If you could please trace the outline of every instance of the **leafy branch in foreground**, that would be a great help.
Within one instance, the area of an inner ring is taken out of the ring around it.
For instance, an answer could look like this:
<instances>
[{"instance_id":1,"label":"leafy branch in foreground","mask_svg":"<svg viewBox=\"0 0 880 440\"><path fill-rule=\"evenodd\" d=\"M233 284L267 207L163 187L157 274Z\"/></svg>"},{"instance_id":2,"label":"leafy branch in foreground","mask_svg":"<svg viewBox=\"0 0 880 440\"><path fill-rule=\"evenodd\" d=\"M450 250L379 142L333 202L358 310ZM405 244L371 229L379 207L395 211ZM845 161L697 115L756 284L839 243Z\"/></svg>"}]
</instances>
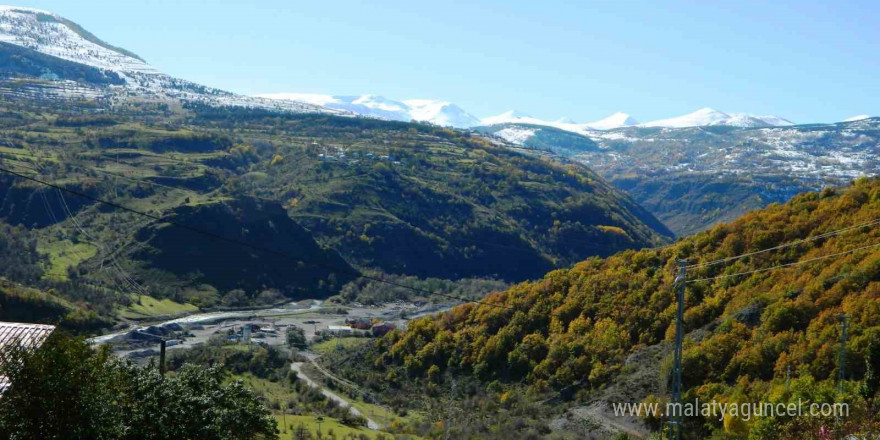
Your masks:
<instances>
[{"instance_id":1,"label":"leafy branch in foreground","mask_svg":"<svg viewBox=\"0 0 880 440\"><path fill-rule=\"evenodd\" d=\"M0 399L0 438L19 439L159 440L166 439L217 440L278 439L276 424L268 410L249 389L239 382L224 384L220 369L186 366L173 375L161 377L153 366L142 367L114 358L107 349L94 350L82 339L55 332L37 352L10 346L0 354L0 374L8 377L12 385Z\"/></svg>"}]
</instances>

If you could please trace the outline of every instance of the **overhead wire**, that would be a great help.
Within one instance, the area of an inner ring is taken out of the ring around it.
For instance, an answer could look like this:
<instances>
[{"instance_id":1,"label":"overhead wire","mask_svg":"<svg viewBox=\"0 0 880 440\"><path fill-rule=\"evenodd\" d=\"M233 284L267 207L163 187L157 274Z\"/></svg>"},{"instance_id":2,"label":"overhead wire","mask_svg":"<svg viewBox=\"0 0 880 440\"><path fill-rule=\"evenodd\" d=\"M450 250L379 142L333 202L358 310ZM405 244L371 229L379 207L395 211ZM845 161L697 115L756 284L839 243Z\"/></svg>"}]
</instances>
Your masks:
<instances>
[{"instance_id":1,"label":"overhead wire","mask_svg":"<svg viewBox=\"0 0 880 440\"><path fill-rule=\"evenodd\" d=\"M846 251L821 256L795 262L777 265L770 267L741 272L732 274L728 274L690 280L686 280L686 283L693 283L734 277L747 275L764 272L776 269L794 266L834 257L850 254L859 251L873 248L880 247L880 243L874 243L874 244L863 246Z\"/></svg>"},{"instance_id":2,"label":"overhead wire","mask_svg":"<svg viewBox=\"0 0 880 440\"><path fill-rule=\"evenodd\" d=\"M817 240L834 236L843 232L872 226L880 224L880 219L876 219L869 222L851 226L795 241L772 247L742 254L735 256L718 259L712 261L684 266L688 269L697 268L716 265L776 250L778 250Z\"/></svg>"}]
</instances>

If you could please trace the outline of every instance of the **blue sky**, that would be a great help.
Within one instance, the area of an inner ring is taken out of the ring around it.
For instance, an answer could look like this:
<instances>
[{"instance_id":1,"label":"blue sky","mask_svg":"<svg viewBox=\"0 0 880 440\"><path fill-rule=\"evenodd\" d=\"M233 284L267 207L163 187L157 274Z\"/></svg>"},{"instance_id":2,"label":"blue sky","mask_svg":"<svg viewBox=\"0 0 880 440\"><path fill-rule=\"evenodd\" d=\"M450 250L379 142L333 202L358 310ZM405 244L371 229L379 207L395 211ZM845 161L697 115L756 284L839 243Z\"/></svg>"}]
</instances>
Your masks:
<instances>
[{"instance_id":1,"label":"blue sky","mask_svg":"<svg viewBox=\"0 0 880 440\"><path fill-rule=\"evenodd\" d=\"M513 108L547 120L565 116L583 123L617 111L626 111L641 121L671 117L708 106L724 111L779 115L797 122L835 121L858 114L880 115L880 4L874 1L641 1L441 1L282 1L155 1L123 2L104 0L33 0L17 4L50 10L75 21L109 43L131 50L168 74L240 93L298 92L337 94L373 93L396 99L423 97L453 101L481 118Z\"/></svg>"}]
</instances>

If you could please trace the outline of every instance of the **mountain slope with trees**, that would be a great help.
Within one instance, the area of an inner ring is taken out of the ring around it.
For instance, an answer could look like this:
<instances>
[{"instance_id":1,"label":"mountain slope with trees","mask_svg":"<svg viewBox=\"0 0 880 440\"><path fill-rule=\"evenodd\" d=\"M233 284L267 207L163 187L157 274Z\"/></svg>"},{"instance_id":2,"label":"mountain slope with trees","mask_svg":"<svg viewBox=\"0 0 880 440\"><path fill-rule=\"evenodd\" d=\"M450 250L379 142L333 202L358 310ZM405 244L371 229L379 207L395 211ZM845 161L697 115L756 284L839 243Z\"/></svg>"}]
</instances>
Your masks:
<instances>
[{"instance_id":1,"label":"mountain slope with trees","mask_svg":"<svg viewBox=\"0 0 880 440\"><path fill-rule=\"evenodd\" d=\"M0 159L7 172L0 175L0 217L33 239L40 261L39 285L79 283L76 297L106 313L129 306L143 294L204 307L271 304L284 298L327 297L366 269L393 275L452 280L476 278L522 281L593 255L609 255L620 250L663 245L673 234L645 210L587 168L524 155L471 134L427 125L336 116L281 113L255 109L209 107L195 104L180 108L165 102L123 102L115 105L5 100L0 115L3 131ZM178 228L175 222L264 248L259 250ZM128 211L98 202L96 198L132 209ZM318 262L321 270L308 269Z\"/></svg>"},{"instance_id":2,"label":"mountain slope with trees","mask_svg":"<svg viewBox=\"0 0 880 440\"><path fill-rule=\"evenodd\" d=\"M626 251L608 258L589 258L572 268L550 272L543 280L524 283L485 298L486 304L466 304L441 315L412 322L405 331L388 334L367 356L378 368L437 382L445 375L473 375L487 381L522 382L535 389L576 390L585 399L622 377L629 356L646 348L670 343L674 335L675 297L672 285L682 258L690 265L685 296L685 323L684 380L685 400L745 402L833 401L840 398L852 404L851 425L838 427L860 433L856 421L870 421L874 410L868 406L877 390L860 384L870 366L869 347L880 334L880 180L863 179L846 188L799 195L784 205L775 204L658 250ZM695 435L748 435L754 438L792 438L823 425L834 425L834 419L775 418L718 420L690 417L687 430ZM849 316L844 394L836 397L836 384L841 312ZM669 360L648 366L660 378L669 376ZM792 391L784 392L787 368L792 367ZM359 383L370 383L368 372ZM757 251L746 258L729 258Z\"/></svg>"}]
</instances>

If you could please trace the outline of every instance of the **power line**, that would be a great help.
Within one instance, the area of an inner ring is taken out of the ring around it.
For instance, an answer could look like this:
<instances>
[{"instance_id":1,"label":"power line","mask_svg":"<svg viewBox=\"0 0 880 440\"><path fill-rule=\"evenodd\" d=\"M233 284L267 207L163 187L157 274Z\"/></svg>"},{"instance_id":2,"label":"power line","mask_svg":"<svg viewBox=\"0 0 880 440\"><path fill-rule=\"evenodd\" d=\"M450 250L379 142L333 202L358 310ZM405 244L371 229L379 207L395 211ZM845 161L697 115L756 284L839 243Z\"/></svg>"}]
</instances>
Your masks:
<instances>
[{"instance_id":1,"label":"power line","mask_svg":"<svg viewBox=\"0 0 880 440\"><path fill-rule=\"evenodd\" d=\"M95 166L89 166L72 163L65 163L66 166L70 166L86 170L97 172L108 175L122 178L132 182L143 183L172 190L188 191L198 194L202 194L199 192L189 188L163 184L149 180L141 180L144 179L148 179L152 177L159 178L175 178L175 176L164 176L160 175L152 176L144 176L140 179L133 177L126 176L123 174L116 173L99 168ZM39 160L44 158L37 155L28 156L23 154L21 156Z\"/></svg>"},{"instance_id":2,"label":"power line","mask_svg":"<svg viewBox=\"0 0 880 440\"><path fill-rule=\"evenodd\" d=\"M435 292L363 274L353 268L344 270L334 266L316 262L309 262L283 252L263 247L247 242L163 218L159 216L131 208L77 191L63 187L59 185L3 168L0 168L0 172L2 172L69 193L83 198L128 212L146 217L156 221L169 224L199 234L263 252L279 256L299 262L326 269L330 271L339 273L344 271L361 278L402 288L426 295L435 295L448 298L467 303L475 303L488 306L513 310L513 307L476 300L471 300L444 293Z\"/></svg>"},{"instance_id":3,"label":"power line","mask_svg":"<svg viewBox=\"0 0 880 440\"><path fill-rule=\"evenodd\" d=\"M687 266L689 269L715 265L720 264L755 255L785 248L833 236L843 232L864 227L872 226L880 224L880 219L875 219L873 221L857 225L851 226L841 229L829 232L773 247L726 258L719 259L703 263L695 264Z\"/></svg>"},{"instance_id":4,"label":"power line","mask_svg":"<svg viewBox=\"0 0 880 440\"><path fill-rule=\"evenodd\" d=\"M62 192L56 189L61 204L62 210L65 211L72 224L91 242L97 243L82 227L79 223L66 202ZM143 288L124 271L111 255L113 265L124 281L128 282L131 286L143 293ZM54 223L59 223L44 193L40 191L48 210L53 219ZM43 167L39 162L35 162L35 168L31 168L39 174L43 173ZM82 262L89 258L83 258L74 245L73 249L77 257ZM125 291L124 286L120 285L116 279L111 274L110 279L119 287L124 287L119 291ZM29 152L34 155L29 157L39 160L42 158L35 152ZM106 247L102 245L100 246L107 252ZM101 267L103 270L103 260Z\"/></svg>"},{"instance_id":5,"label":"power line","mask_svg":"<svg viewBox=\"0 0 880 440\"><path fill-rule=\"evenodd\" d=\"M732 274L718 276L691 280L688 280L687 283L692 283L739 276L763 272L779 268L789 267L825 259L844 255L871 248L880 247L880 243L876 243L874 244L860 247L846 251L822 256L800 261L770 267Z\"/></svg>"}]
</instances>

